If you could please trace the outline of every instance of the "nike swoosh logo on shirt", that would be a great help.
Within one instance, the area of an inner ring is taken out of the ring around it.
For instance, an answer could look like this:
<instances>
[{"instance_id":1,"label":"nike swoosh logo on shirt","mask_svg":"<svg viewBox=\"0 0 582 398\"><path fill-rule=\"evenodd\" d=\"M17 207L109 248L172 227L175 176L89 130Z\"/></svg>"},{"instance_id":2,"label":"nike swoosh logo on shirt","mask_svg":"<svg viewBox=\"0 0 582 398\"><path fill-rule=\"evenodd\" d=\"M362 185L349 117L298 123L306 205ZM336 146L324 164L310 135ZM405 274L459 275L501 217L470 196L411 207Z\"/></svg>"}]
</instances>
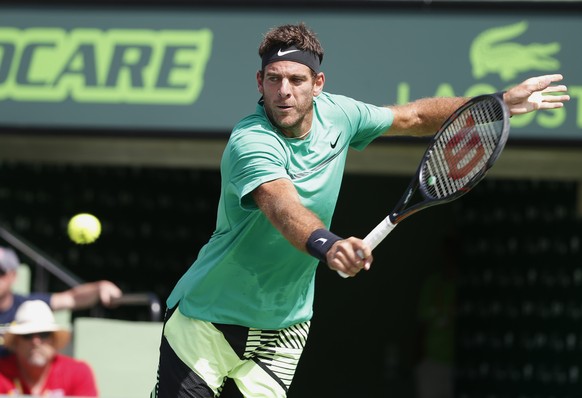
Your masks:
<instances>
[{"instance_id":1,"label":"nike swoosh logo on shirt","mask_svg":"<svg viewBox=\"0 0 582 398\"><path fill-rule=\"evenodd\" d=\"M336 146L338 142L341 135L341 131L340 133L336 139L335 142L331 143L330 144L330 145L333 150Z\"/></svg>"},{"instance_id":2,"label":"nike swoosh logo on shirt","mask_svg":"<svg viewBox=\"0 0 582 398\"><path fill-rule=\"evenodd\" d=\"M281 51L281 49L279 49L277 55L279 56L283 56L287 54L299 51L301 50L296 49L284 51Z\"/></svg>"}]
</instances>

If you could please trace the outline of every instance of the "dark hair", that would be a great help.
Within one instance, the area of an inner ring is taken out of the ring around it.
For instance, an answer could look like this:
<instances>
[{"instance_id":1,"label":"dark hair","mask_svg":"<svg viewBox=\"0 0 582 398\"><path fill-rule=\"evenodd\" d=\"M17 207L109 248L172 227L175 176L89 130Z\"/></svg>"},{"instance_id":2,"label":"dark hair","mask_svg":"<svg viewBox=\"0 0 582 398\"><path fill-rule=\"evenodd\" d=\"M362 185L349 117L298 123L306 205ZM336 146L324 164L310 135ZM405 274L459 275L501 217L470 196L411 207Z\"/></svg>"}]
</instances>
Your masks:
<instances>
[{"instance_id":1,"label":"dark hair","mask_svg":"<svg viewBox=\"0 0 582 398\"><path fill-rule=\"evenodd\" d=\"M315 33L303 23L295 25L288 24L279 26L271 29L265 33L263 40L259 46L258 53L261 58L275 48L282 47L287 48L293 46L301 50L311 52L319 56L320 64L323 59L324 51Z\"/></svg>"}]
</instances>

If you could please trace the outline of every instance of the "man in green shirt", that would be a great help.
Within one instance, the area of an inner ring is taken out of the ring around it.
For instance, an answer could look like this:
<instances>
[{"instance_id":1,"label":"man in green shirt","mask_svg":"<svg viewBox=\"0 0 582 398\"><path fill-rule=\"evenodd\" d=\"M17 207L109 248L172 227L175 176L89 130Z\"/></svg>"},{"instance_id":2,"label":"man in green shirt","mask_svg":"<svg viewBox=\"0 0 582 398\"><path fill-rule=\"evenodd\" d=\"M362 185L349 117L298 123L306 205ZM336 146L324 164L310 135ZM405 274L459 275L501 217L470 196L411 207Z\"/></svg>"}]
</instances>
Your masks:
<instances>
[{"instance_id":1,"label":"man in green shirt","mask_svg":"<svg viewBox=\"0 0 582 398\"><path fill-rule=\"evenodd\" d=\"M286 397L307 338L312 312L316 268L321 261L333 270L352 276L371 267L373 259L371 249L362 239L355 237L341 238L329 231L341 183L349 147L361 150L380 135L428 136L435 133L447 117L468 99L464 98L423 99L406 105L383 107L368 104L346 97L324 92L325 74L319 70L324 51L315 34L304 24L279 26L268 31L258 49L262 64L256 76L259 91L262 95L254 114L243 119L234 127L221 161L222 186L215 231L193 264L177 284L167 301L168 308L160 351L158 381L151 397ZM548 75L530 79L506 92L503 97L513 114L560 107L569 99L564 85L550 86L561 79L561 75ZM558 95L542 96L547 91Z\"/></svg>"}]
</instances>

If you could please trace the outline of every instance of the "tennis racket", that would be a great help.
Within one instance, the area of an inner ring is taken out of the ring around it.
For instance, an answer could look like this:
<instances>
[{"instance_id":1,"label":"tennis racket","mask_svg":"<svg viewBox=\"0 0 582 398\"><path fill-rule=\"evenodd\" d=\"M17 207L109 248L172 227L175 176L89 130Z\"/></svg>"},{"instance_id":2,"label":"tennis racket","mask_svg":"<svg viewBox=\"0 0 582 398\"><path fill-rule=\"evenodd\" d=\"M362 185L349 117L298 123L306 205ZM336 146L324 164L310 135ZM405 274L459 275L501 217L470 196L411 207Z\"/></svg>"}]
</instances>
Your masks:
<instances>
[{"instance_id":1,"label":"tennis racket","mask_svg":"<svg viewBox=\"0 0 582 398\"><path fill-rule=\"evenodd\" d=\"M509 110L499 94L475 96L454 112L443 124L431 141L410 184L392 212L373 229L363 240L373 249L386 238L398 223L419 211L432 206L452 201L467 193L481 181L500 155L506 143L509 133ZM343 278L348 277L346 273L338 272Z\"/></svg>"}]
</instances>

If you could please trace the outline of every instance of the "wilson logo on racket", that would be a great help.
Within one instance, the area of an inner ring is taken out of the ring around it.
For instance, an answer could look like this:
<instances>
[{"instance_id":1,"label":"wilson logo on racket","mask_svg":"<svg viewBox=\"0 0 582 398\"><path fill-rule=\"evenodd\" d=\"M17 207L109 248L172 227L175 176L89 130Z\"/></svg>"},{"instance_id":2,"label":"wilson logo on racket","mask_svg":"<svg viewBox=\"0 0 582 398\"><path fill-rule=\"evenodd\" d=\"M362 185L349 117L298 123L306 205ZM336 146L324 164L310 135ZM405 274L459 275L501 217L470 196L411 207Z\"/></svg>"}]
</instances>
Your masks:
<instances>
[{"instance_id":1,"label":"wilson logo on racket","mask_svg":"<svg viewBox=\"0 0 582 398\"><path fill-rule=\"evenodd\" d=\"M465 125L445 144L445 159L449 169L448 176L452 179L459 180L464 178L477 168L479 164L485 156L485 151L480 137L475 131L475 123L473 118L470 114L466 120Z\"/></svg>"}]
</instances>

